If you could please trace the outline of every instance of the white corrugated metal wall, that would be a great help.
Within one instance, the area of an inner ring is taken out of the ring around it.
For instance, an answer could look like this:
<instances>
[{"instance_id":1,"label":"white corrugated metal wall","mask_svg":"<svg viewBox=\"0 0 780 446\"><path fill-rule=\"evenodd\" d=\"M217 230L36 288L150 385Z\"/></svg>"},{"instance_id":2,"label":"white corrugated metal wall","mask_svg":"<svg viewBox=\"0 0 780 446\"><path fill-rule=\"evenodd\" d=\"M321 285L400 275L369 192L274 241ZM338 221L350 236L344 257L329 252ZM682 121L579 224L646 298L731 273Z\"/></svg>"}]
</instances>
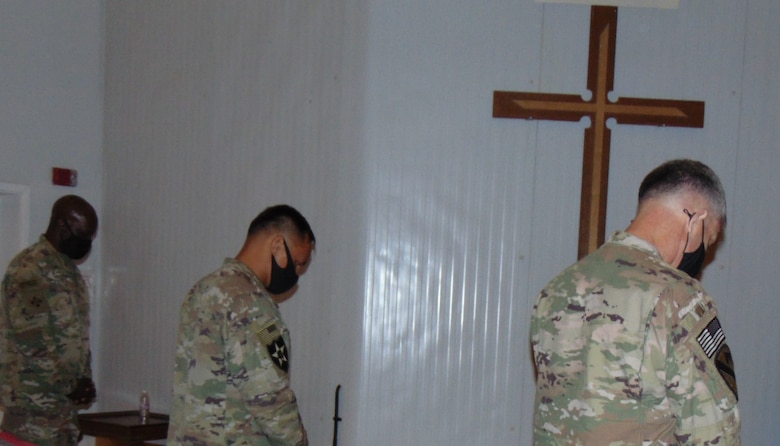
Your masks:
<instances>
[{"instance_id":1,"label":"white corrugated metal wall","mask_svg":"<svg viewBox=\"0 0 780 446\"><path fill-rule=\"evenodd\" d=\"M104 409L132 406L141 387L150 387L160 409L166 410L177 306L190 284L238 250L248 221L264 206L284 200L297 206L310 218L319 241L315 261L296 296L282 307L293 333L294 383L314 445L330 443L334 386L342 384L342 445L438 444L528 444L533 382L527 347L527 316L538 288L575 257L582 125L491 119L492 90L575 92L584 89L589 7L510 1L360 1L216 3L210 2L107 1L106 190L104 237L106 286L98 314L108 322L99 339L99 369ZM779 365L752 342L761 334L778 335L770 315L778 311L770 286L777 235L761 223L777 220L777 208L753 200L753 190L777 188L777 94L778 34L775 23L780 11L770 0L751 2L683 0L679 10L621 9L618 27L617 95L704 100L707 104L705 129L672 129L619 126L614 130L608 230L625 227L633 214L637 182L650 167L673 156L692 156L712 164L727 185L732 212L727 238L704 280L719 301L738 365L748 444L769 444L779 429L766 418L777 409L778 389L761 378Z\"/></svg>"}]
</instances>

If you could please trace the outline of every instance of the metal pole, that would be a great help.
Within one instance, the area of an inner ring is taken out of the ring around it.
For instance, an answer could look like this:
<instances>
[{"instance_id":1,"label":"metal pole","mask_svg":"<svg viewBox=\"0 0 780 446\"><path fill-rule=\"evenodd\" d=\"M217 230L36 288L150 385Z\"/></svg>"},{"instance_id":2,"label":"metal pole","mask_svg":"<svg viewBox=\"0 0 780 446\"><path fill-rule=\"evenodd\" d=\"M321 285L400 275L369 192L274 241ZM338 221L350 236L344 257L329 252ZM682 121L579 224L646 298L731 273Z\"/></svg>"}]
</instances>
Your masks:
<instances>
[{"instance_id":1,"label":"metal pole","mask_svg":"<svg viewBox=\"0 0 780 446\"><path fill-rule=\"evenodd\" d=\"M333 421L334 419L333 446L337 446L338 441L337 437L338 431L338 423L343 419L339 415L339 394L341 385L337 385L335 392L335 407Z\"/></svg>"}]
</instances>

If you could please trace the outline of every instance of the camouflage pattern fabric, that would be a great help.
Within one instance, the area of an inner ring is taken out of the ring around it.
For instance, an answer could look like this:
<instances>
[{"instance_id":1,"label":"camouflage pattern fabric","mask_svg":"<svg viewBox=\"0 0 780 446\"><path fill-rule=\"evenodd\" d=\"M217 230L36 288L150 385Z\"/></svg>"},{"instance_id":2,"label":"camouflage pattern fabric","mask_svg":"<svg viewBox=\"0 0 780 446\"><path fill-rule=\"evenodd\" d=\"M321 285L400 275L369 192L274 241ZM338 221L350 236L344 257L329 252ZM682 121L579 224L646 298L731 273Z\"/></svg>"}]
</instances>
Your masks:
<instances>
[{"instance_id":1,"label":"camouflage pattern fabric","mask_svg":"<svg viewBox=\"0 0 780 446\"><path fill-rule=\"evenodd\" d=\"M289 334L277 307L256 275L242 263L234 259L226 259L222 267L199 281L190 291L182 303L173 382L173 395L168 436L168 445L279 445L304 446L308 444L294 393L290 388L289 367Z\"/></svg>"},{"instance_id":2,"label":"camouflage pattern fabric","mask_svg":"<svg viewBox=\"0 0 780 446\"><path fill-rule=\"evenodd\" d=\"M89 342L89 300L87 287L75 263L52 246L42 235L39 242L22 251L10 262L0 290L0 400L4 413L2 430L39 445L76 445L78 437L77 420L77 407L65 396L73 391L78 378L92 376Z\"/></svg>"},{"instance_id":3,"label":"camouflage pattern fabric","mask_svg":"<svg viewBox=\"0 0 780 446\"><path fill-rule=\"evenodd\" d=\"M698 282L663 261L655 247L643 240L625 232L616 232L603 246L554 278L538 296L531 325L531 337L537 374L534 426L535 445L625 446L636 445L740 445L740 419L737 403L737 391L731 356L719 323L715 303Z\"/></svg>"}]
</instances>

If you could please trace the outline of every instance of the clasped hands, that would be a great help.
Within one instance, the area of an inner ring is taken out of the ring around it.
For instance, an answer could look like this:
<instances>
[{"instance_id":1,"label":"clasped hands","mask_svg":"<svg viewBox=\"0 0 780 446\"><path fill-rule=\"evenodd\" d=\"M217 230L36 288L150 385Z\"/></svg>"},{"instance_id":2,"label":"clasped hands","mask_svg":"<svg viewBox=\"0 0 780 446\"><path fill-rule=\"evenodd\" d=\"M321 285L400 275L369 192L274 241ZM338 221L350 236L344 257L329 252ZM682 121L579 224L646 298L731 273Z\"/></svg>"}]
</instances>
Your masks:
<instances>
[{"instance_id":1,"label":"clasped hands","mask_svg":"<svg viewBox=\"0 0 780 446\"><path fill-rule=\"evenodd\" d=\"M94 382L91 378L83 377L77 380L73 391L65 396L72 401L75 405L80 406L88 405L96 400L96 390Z\"/></svg>"}]
</instances>

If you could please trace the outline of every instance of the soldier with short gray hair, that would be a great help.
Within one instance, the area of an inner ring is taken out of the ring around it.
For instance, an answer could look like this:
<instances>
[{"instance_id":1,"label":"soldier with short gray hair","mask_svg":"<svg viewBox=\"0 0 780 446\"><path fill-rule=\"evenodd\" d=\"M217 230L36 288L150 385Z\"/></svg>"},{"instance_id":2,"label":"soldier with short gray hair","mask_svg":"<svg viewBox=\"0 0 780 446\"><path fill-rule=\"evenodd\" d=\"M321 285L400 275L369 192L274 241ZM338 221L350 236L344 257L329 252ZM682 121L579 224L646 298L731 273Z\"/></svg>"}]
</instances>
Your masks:
<instances>
[{"instance_id":1,"label":"soldier with short gray hair","mask_svg":"<svg viewBox=\"0 0 780 446\"><path fill-rule=\"evenodd\" d=\"M740 419L733 359L718 317L716 304L697 279L703 265L706 251L713 248L726 223L726 202L722 184L714 172L700 161L674 160L662 164L648 174L640 185L637 215L625 231L615 232L605 244L553 278L537 297L531 324L531 339L537 374L534 426L535 445L624 445L705 445L734 446L740 444Z\"/></svg>"}]
</instances>

